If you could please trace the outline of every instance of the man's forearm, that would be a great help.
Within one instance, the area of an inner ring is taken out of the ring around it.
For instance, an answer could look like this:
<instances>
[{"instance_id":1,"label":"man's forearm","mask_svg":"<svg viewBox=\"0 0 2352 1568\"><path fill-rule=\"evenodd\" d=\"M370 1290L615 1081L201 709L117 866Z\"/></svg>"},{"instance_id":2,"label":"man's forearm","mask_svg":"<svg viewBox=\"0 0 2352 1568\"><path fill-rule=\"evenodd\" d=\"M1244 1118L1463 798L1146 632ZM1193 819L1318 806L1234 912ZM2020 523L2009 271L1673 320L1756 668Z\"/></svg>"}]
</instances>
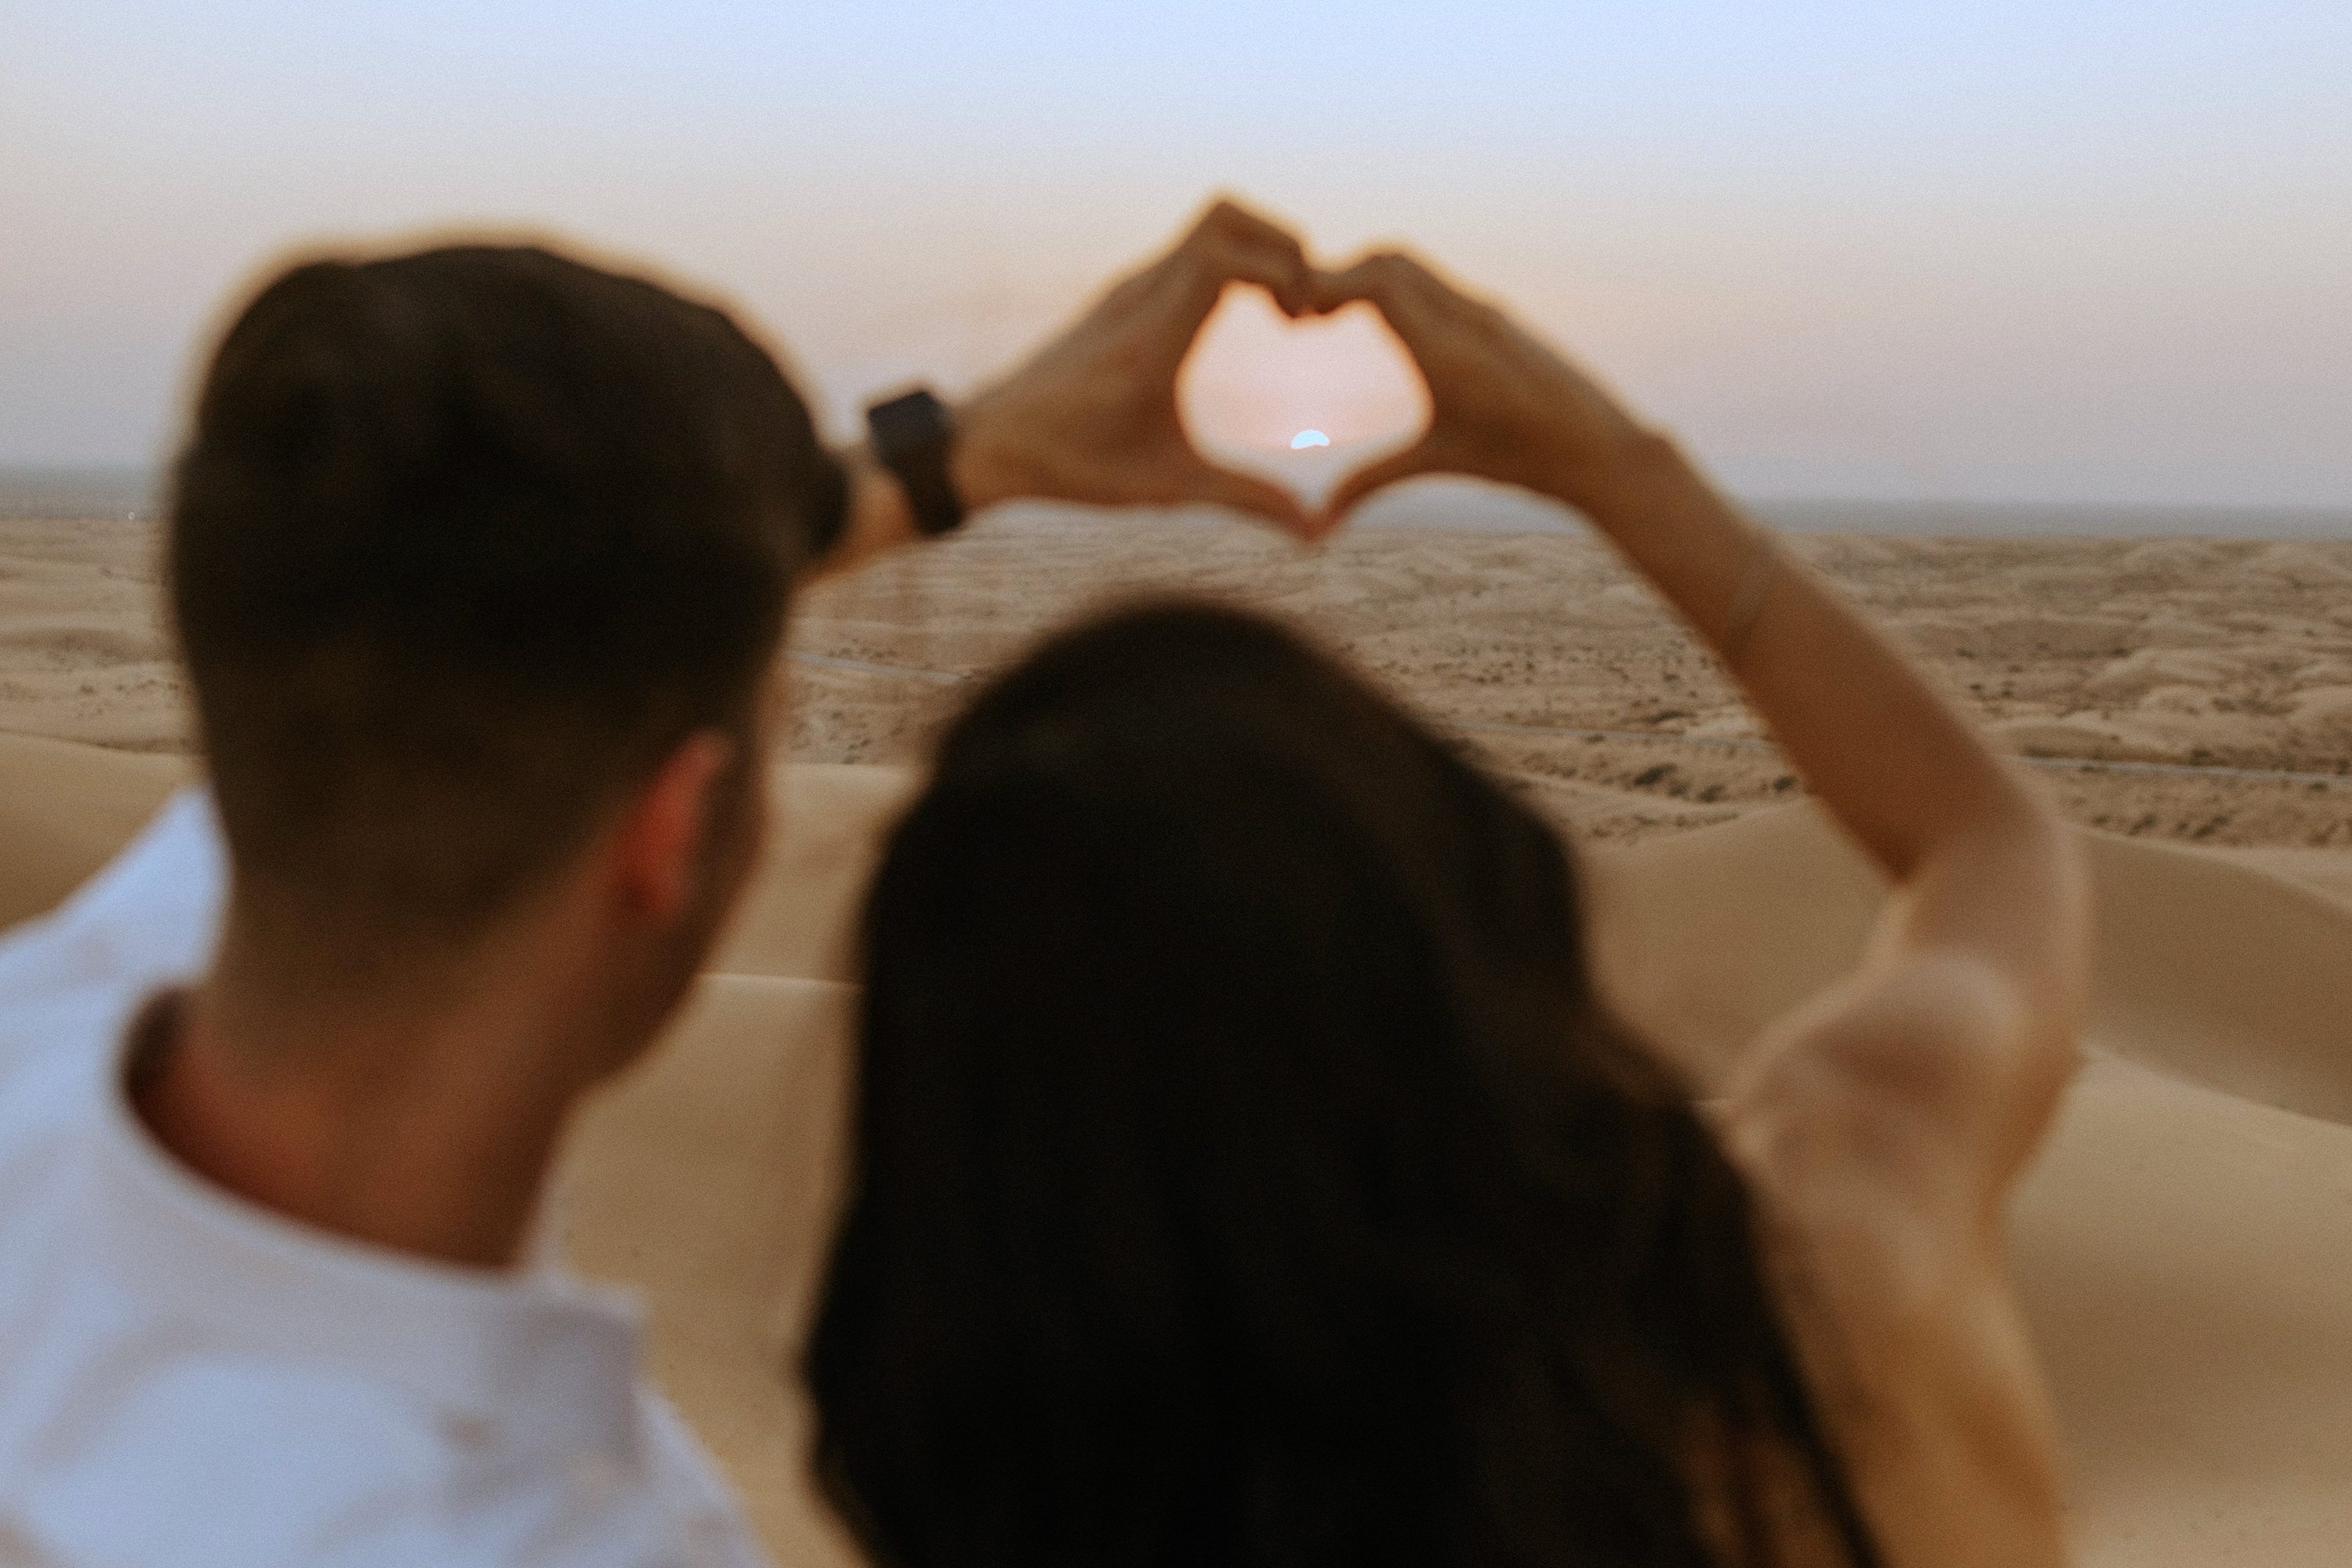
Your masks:
<instances>
[{"instance_id":1,"label":"man's forearm","mask_svg":"<svg viewBox=\"0 0 2352 1568\"><path fill-rule=\"evenodd\" d=\"M888 551L920 539L910 505L898 480L874 458L869 449L861 444L838 454L849 482L848 512L838 540L803 574L803 584L842 574Z\"/></svg>"},{"instance_id":2,"label":"man's forearm","mask_svg":"<svg viewBox=\"0 0 2352 1568\"><path fill-rule=\"evenodd\" d=\"M803 581L816 582L848 572L887 552L923 540L912 506L898 479L876 458L870 447L862 442L837 454L850 479L849 512L839 540L807 573ZM984 395L961 405L955 412L956 437L949 457L949 474L968 518L1028 491L1006 451L998 420Z\"/></svg>"}]
</instances>

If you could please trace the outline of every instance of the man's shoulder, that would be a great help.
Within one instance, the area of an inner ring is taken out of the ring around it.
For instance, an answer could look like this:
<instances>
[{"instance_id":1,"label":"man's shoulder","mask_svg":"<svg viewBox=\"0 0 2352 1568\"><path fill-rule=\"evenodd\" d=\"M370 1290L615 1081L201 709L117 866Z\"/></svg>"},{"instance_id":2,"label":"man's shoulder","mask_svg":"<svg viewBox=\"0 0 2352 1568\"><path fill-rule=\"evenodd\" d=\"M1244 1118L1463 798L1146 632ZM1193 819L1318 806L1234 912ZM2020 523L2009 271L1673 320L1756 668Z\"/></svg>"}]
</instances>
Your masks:
<instances>
[{"instance_id":1,"label":"man's shoulder","mask_svg":"<svg viewBox=\"0 0 2352 1568\"><path fill-rule=\"evenodd\" d=\"M660 1422L665 1407L618 1362L551 1364L555 1380L524 1378L472 1402L456 1396L469 1366L501 1384L499 1362L558 1352L580 1319L544 1318L547 1344L526 1334L504 1344L456 1331L418 1334L399 1292L356 1291L343 1300L344 1322L366 1317L376 1294L378 1328L326 1333L320 1300L263 1260L244 1298L230 1299L220 1269L193 1268L181 1248L140 1249L137 1231L109 1207L110 1166L103 1130L67 1123L51 1138L19 1205L0 1220L0 1560L120 1568L415 1563L647 1568L654 1564L756 1568L761 1555L722 1486ZM566 1386L567 1368L601 1389ZM538 1288L518 1282L515 1298L526 1303Z\"/></svg>"},{"instance_id":2,"label":"man's shoulder","mask_svg":"<svg viewBox=\"0 0 2352 1568\"><path fill-rule=\"evenodd\" d=\"M336 1369L191 1346L143 1353L129 1345L112 1371L78 1381L71 1408L0 1465L0 1543L22 1542L37 1563L136 1568L235 1563L240 1568L312 1568L430 1563L453 1568L759 1568L762 1558L730 1505L670 1471L663 1443L648 1443L640 1461L546 1448L514 1448L451 1425L384 1388Z\"/></svg>"},{"instance_id":3,"label":"man's shoulder","mask_svg":"<svg viewBox=\"0 0 2352 1568\"><path fill-rule=\"evenodd\" d=\"M131 1005L128 1000L86 990L0 1008L0 1192L8 1195L0 1207L0 1387L17 1350L28 1299L48 1295L57 1281L51 1255L62 1233L70 1231L78 1160L86 1152L113 1037L118 1035Z\"/></svg>"},{"instance_id":4,"label":"man's shoulder","mask_svg":"<svg viewBox=\"0 0 2352 1568\"><path fill-rule=\"evenodd\" d=\"M142 1142L110 1081L127 1027L144 999L200 969L215 938L226 879L218 830L204 795L177 797L119 858L52 914L0 938L0 1562L113 1568L443 1563L627 1568L688 1564L755 1568L761 1554L715 1477L653 1422L659 1407L635 1382L635 1330L557 1300L527 1279L453 1285L444 1273L307 1234L205 1188Z\"/></svg>"},{"instance_id":5,"label":"man's shoulder","mask_svg":"<svg viewBox=\"0 0 2352 1568\"><path fill-rule=\"evenodd\" d=\"M410 1414L388 1407L381 1393L324 1369L268 1363L131 1333L80 1346L17 1347L18 1375L5 1394L9 1452L0 1453L0 1521L58 1563L297 1563L369 1561L349 1550L363 1543L424 1548L443 1479L430 1432Z\"/></svg>"}]
</instances>

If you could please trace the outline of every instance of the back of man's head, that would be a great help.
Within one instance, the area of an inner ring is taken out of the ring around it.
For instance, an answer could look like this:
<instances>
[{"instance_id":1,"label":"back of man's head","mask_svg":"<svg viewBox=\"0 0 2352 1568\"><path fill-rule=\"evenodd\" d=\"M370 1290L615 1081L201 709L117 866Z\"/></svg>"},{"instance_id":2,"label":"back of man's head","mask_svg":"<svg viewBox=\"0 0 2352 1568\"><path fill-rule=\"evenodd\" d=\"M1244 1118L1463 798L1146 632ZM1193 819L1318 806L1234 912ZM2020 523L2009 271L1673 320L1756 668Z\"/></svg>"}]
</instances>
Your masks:
<instances>
[{"instance_id":1,"label":"back of man's head","mask_svg":"<svg viewBox=\"0 0 2352 1568\"><path fill-rule=\"evenodd\" d=\"M327 918L370 940L456 940L489 922L583 847L600 822L697 729L744 734L779 634L791 582L840 521L845 481L775 363L719 311L536 248L453 247L382 260L304 264L265 288L230 329L205 377L177 475L168 550L172 599L205 755L240 892L298 921Z\"/></svg>"}]
</instances>

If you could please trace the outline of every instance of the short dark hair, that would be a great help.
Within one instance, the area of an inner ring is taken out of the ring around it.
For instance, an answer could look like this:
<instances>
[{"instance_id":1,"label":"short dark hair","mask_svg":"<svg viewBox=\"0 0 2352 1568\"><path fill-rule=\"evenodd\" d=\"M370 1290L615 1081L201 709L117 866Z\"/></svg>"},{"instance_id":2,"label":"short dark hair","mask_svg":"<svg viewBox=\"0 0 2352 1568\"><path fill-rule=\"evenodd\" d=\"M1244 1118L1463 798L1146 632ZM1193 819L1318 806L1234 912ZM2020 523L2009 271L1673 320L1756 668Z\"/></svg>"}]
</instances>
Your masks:
<instances>
[{"instance_id":1,"label":"short dark hair","mask_svg":"<svg viewBox=\"0 0 2352 1568\"><path fill-rule=\"evenodd\" d=\"M581 846L604 809L698 727L742 728L780 635L791 582L840 526L845 479L773 360L719 310L540 248L463 246L379 259L311 261L276 278L237 317L210 363L175 479L167 547L171 600L212 784L237 874L371 927L447 933L491 916Z\"/></svg>"},{"instance_id":2,"label":"short dark hair","mask_svg":"<svg viewBox=\"0 0 2352 1568\"><path fill-rule=\"evenodd\" d=\"M1281 626L1219 607L1178 603L1120 612L1058 637L983 693L946 735L933 780L894 833L868 900L852 1185L803 1368L819 1412L818 1475L875 1562L894 1568L1283 1568L1746 1565L1794 1560L1800 1540L1855 1568L1878 1560L1768 1284L1756 1205L1675 1073L1609 1011L1590 981L1573 863L1546 825L1368 684Z\"/></svg>"}]
</instances>

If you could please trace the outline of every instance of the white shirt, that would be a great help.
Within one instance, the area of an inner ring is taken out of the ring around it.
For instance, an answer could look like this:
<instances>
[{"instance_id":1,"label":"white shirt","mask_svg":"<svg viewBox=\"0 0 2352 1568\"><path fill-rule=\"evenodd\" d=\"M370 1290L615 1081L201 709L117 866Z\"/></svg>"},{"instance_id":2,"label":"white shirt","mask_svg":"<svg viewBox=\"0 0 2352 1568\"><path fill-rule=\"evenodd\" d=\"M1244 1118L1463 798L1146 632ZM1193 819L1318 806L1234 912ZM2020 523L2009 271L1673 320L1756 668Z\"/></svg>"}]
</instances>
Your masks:
<instances>
[{"instance_id":1,"label":"white shirt","mask_svg":"<svg viewBox=\"0 0 2352 1568\"><path fill-rule=\"evenodd\" d=\"M393 1565L753 1568L762 1554L712 1468L676 1415L638 1376L641 1327L633 1305L548 1271L465 1270L340 1238L247 1204L180 1166L136 1121L121 1087L125 1041L148 999L200 970L216 932L226 879L220 839L204 795L176 796L128 850L56 913L0 939L0 1564L68 1568L372 1568Z\"/></svg>"}]
</instances>

